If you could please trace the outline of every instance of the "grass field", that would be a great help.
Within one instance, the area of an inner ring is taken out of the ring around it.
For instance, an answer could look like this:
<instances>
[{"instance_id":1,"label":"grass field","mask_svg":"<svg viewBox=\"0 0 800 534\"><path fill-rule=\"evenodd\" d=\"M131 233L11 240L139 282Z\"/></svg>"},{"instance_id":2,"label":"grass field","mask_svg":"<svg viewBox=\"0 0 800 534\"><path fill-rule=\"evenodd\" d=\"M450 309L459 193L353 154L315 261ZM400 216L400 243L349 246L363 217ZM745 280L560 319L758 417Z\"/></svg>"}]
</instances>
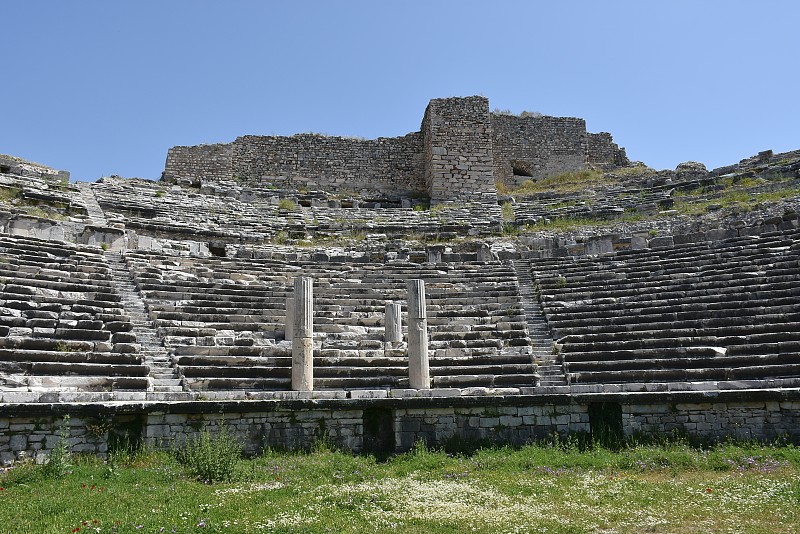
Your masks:
<instances>
[{"instance_id":1,"label":"grass field","mask_svg":"<svg viewBox=\"0 0 800 534\"><path fill-rule=\"evenodd\" d=\"M268 452L255 459L234 459L231 479L211 484L198 480L192 465L168 452L119 453L111 463L91 457L68 456L52 469L26 462L0 472L0 532L453 532L800 532L800 449L790 445L724 444L698 449L681 442L650 446L627 446L616 453L599 447L581 451L575 442L514 448L480 449L470 454L450 454L421 447L381 462L370 456L355 456L322 446L304 453ZM212 453L207 459L226 461Z\"/></svg>"}]
</instances>

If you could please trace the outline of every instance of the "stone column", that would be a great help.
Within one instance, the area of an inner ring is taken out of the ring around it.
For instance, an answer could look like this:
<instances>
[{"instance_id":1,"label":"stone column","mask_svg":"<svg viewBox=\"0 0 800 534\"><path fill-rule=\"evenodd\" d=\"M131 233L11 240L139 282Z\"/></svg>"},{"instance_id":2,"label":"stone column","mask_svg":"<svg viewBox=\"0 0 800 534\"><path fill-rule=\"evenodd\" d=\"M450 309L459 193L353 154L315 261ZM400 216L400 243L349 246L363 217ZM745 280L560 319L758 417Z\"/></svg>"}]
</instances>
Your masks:
<instances>
[{"instance_id":1,"label":"stone column","mask_svg":"<svg viewBox=\"0 0 800 534\"><path fill-rule=\"evenodd\" d=\"M294 325L292 341L292 389L296 391L313 391L313 279L308 277L297 277L294 282Z\"/></svg>"},{"instance_id":2,"label":"stone column","mask_svg":"<svg viewBox=\"0 0 800 534\"><path fill-rule=\"evenodd\" d=\"M489 262L497 260L497 254L493 253L489 245L485 243L481 243L478 249L477 254L477 261L482 262Z\"/></svg>"},{"instance_id":3,"label":"stone column","mask_svg":"<svg viewBox=\"0 0 800 534\"><path fill-rule=\"evenodd\" d=\"M427 320L424 281L417 279L407 281L408 295L408 322L409 386L414 389L430 389L430 379L428 355L428 343Z\"/></svg>"},{"instance_id":4,"label":"stone column","mask_svg":"<svg viewBox=\"0 0 800 534\"><path fill-rule=\"evenodd\" d=\"M294 297L287 297L285 310L286 314L285 325L285 335L284 339L287 341L292 341L293 337L294 330L295 314L295 301Z\"/></svg>"},{"instance_id":5,"label":"stone column","mask_svg":"<svg viewBox=\"0 0 800 534\"><path fill-rule=\"evenodd\" d=\"M387 303L385 309L385 342L397 343L402 342L402 331L401 308L400 303Z\"/></svg>"},{"instance_id":6,"label":"stone column","mask_svg":"<svg viewBox=\"0 0 800 534\"><path fill-rule=\"evenodd\" d=\"M442 262L442 259L444 250L444 246L440 245L432 245L427 247L427 259L429 263L437 264Z\"/></svg>"}]
</instances>

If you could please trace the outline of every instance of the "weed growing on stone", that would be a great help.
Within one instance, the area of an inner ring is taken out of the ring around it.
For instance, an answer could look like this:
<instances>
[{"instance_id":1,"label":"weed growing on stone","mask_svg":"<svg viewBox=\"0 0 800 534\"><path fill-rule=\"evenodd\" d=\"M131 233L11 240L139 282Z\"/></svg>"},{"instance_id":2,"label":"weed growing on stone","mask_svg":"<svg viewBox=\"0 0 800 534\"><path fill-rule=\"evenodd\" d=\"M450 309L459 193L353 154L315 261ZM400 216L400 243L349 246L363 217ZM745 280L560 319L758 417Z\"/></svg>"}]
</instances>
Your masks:
<instances>
[{"instance_id":1,"label":"weed growing on stone","mask_svg":"<svg viewBox=\"0 0 800 534\"><path fill-rule=\"evenodd\" d=\"M197 438L190 438L184 449L176 449L176 456L180 463L184 464L195 478L208 484L233 479L237 463L241 456L242 448L241 442L228 431L227 427L222 426L216 435L212 435L207 428L202 430Z\"/></svg>"},{"instance_id":2,"label":"weed growing on stone","mask_svg":"<svg viewBox=\"0 0 800 534\"><path fill-rule=\"evenodd\" d=\"M10 202L17 199L21 198L22 194L22 190L18 188L8 187L0 187L0 202Z\"/></svg>"},{"instance_id":3,"label":"weed growing on stone","mask_svg":"<svg viewBox=\"0 0 800 534\"><path fill-rule=\"evenodd\" d=\"M504 202L501 206L502 217L504 221L514 221L515 217L513 206L510 202Z\"/></svg>"},{"instance_id":4,"label":"weed growing on stone","mask_svg":"<svg viewBox=\"0 0 800 534\"><path fill-rule=\"evenodd\" d=\"M291 211L295 211L299 208L296 203L290 199L284 198L279 201L278 208L280 210Z\"/></svg>"},{"instance_id":5,"label":"weed growing on stone","mask_svg":"<svg viewBox=\"0 0 800 534\"><path fill-rule=\"evenodd\" d=\"M71 457L69 439L69 416L65 415L59 428L58 439L43 466L43 473L46 478L60 478L69 474Z\"/></svg>"},{"instance_id":6,"label":"weed growing on stone","mask_svg":"<svg viewBox=\"0 0 800 534\"><path fill-rule=\"evenodd\" d=\"M510 194L523 197L538 193L551 192L573 192L582 190L591 185L596 185L601 183L605 185L613 184L616 181L610 176L605 176L602 172L594 170L580 170L582 171L567 172L537 180L527 180L522 183L520 187L512 191Z\"/></svg>"}]
</instances>

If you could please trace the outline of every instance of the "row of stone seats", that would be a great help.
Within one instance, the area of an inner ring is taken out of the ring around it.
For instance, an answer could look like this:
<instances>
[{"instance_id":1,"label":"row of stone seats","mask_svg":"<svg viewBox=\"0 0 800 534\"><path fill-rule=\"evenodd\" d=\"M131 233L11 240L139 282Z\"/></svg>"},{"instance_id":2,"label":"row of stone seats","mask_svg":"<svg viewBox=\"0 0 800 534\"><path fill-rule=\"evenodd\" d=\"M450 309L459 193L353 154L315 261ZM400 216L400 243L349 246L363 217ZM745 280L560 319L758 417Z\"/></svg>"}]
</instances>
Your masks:
<instances>
[{"instance_id":1,"label":"row of stone seats","mask_svg":"<svg viewBox=\"0 0 800 534\"><path fill-rule=\"evenodd\" d=\"M434 387L469 385L533 385L535 376L531 361L528 337L513 268L499 263L415 264L406 262L349 264L317 262L284 263L266 260L236 260L212 258L186 260L152 253L128 252L126 257L158 328L188 384L195 389L288 389L291 363L291 343L284 339L286 297L290 294L291 281L298 276L314 277L315 387L322 389L407 387L408 365L404 347L384 343L384 313L386 301L405 301L406 280L419 277L427 282L431 365Z\"/></svg>"},{"instance_id":2,"label":"row of stone seats","mask_svg":"<svg viewBox=\"0 0 800 534\"><path fill-rule=\"evenodd\" d=\"M221 193L217 191L161 184L144 180L124 180L113 178L104 178L92 187L109 220L122 220L128 228L144 235L156 235L235 242L260 243L266 240L301 240L309 237L322 240L339 240L366 234L393 236L420 233L448 238L463 235L489 235L499 230L501 221L499 207L449 206L428 210L394 207L385 208L331 207L328 202L314 202L307 206L295 204L295 210L281 209L279 204L288 192L265 193L245 195L244 191Z\"/></svg>"},{"instance_id":3,"label":"row of stone seats","mask_svg":"<svg viewBox=\"0 0 800 534\"><path fill-rule=\"evenodd\" d=\"M632 185L615 183L613 173L610 173L611 181L607 184L594 184L594 187L568 192L544 192L525 197L515 198L514 208L515 222L518 226L538 223L545 219L576 218L599 219L614 219L626 213L652 213L671 208L673 203L671 197L672 191L677 188L690 188L699 184L695 181L676 181L666 186L659 186L642 189L641 184Z\"/></svg>"},{"instance_id":4,"label":"row of stone seats","mask_svg":"<svg viewBox=\"0 0 800 534\"><path fill-rule=\"evenodd\" d=\"M601 383L737 380L800 377L800 262L800 231L793 229L759 236L747 236L719 242L692 243L670 247L624 251L593 257L539 260L533 266L542 303L554 335L557 339L572 383Z\"/></svg>"},{"instance_id":5,"label":"row of stone seats","mask_svg":"<svg viewBox=\"0 0 800 534\"><path fill-rule=\"evenodd\" d=\"M56 215L74 222L84 223L88 222L87 211L77 186L68 182L68 178L59 173L35 175L30 172L24 172L17 174L10 168L8 173L0 172L0 190L4 191L7 200L0 200L0 205L13 213L28 214L34 213L49 218Z\"/></svg>"},{"instance_id":6,"label":"row of stone seats","mask_svg":"<svg viewBox=\"0 0 800 534\"><path fill-rule=\"evenodd\" d=\"M130 319L125 313L111 276L111 272L99 248L18 236L0 235L0 382L0 389L9 392L146 390L148 383L148 367L142 363L132 330Z\"/></svg>"}]
</instances>

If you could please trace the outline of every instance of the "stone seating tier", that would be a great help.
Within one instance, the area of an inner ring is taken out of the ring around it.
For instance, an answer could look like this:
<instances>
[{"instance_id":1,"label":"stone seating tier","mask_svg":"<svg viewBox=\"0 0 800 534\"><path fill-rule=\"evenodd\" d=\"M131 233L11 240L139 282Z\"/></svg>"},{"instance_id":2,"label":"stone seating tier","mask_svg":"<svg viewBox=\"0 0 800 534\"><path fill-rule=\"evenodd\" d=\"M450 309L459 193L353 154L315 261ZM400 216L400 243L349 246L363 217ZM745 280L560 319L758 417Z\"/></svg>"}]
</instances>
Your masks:
<instances>
[{"instance_id":1,"label":"stone seating tier","mask_svg":"<svg viewBox=\"0 0 800 534\"><path fill-rule=\"evenodd\" d=\"M290 375L289 345L283 339L286 297L291 294L290 279L306 274L314 277L315 389L408 387L408 364L405 351L384 344L383 315L386 302L405 299L405 280L416 277L427 281L431 373L433 385L459 382L468 385L520 384L532 386L536 377L513 268L498 262L455 265L399 262L387 264L293 263L241 259L205 258L186 261L142 251L127 253L126 258L147 301L150 313L191 389L264 387L286 389ZM233 377L244 379L237 387ZM264 374L265 366L274 370Z\"/></svg>"},{"instance_id":2,"label":"stone seating tier","mask_svg":"<svg viewBox=\"0 0 800 534\"><path fill-rule=\"evenodd\" d=\"M359 208L337 199L322 200L317 193L302 194L288 191L257 193L228 190L209 187L196 188L137 180L126 180L110 177L93 184L93 191L109 220L122 222L129 229L143 235L190 239L203 239L231 243L261 243L265 241L296 241L310 237L324 241L337 241L350 239L355 235L371 234L392 237L407 236L413 233L452 238L465 235L496 235L500 230L502 221L499 206L485 206L454 205L434 210L416 210L409 207L401 208L396 203L362 202ZM290 200L295 206L294 210L280 209L281 200Z\"/></svg>"},{"instance_id":3,"label":"stone seating tier","mask_svg":"<svg viewBox=\"0 0 800 534\"><path fill-rule=\"evenodd\" d=\"M715 243L688 243L671 247L617 252L594 257L538 260L532 267L544 309L572 383L605 383L792 378L800 376L800 307L798 244L799 230L791 229L783 232L737 238Z\"/></svg>"},{"instance_id":4,"label":"stone seating tier","mask_svg":"<svg viewBox=\"0 0 800 534\"><path fill-rule=\"evenodd\" d=\"M0 391L90 391L147 390L149 368L144 363L134 336L130 334L132 326L116 289L101 249L27 237L2 235L0 241Z\"/></svg>"}]
</instances>

